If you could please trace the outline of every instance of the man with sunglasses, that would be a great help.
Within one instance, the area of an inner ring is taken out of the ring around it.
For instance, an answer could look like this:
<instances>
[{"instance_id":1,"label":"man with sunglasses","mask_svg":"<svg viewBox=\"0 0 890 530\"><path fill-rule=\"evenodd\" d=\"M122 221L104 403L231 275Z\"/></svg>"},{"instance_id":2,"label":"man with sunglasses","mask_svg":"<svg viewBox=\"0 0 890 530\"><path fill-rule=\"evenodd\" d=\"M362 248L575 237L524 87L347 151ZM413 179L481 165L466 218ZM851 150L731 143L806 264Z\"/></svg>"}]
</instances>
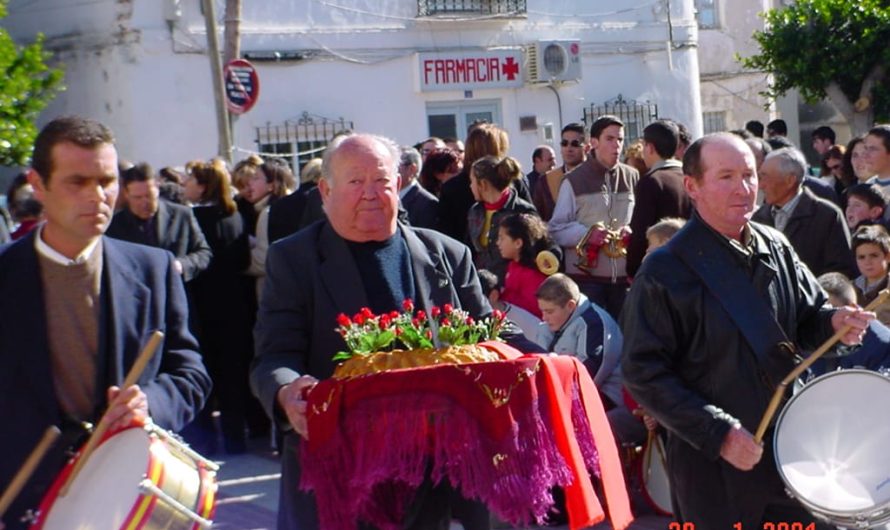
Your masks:
<instances>
[{"instance_id":1,"label":"man with sunglasses","mask_svg":"<svg viewBox=\"0 0 890 530\"><path fill-rule=\"evenodd\" d=\"M559 167L549 170L544 176L543 182L534 187L533 194L533 202L543 221L547 221L551 218L560 186L565 175L576 167L583 163L586 158L586 132L583 124L574 122L562 127L560 147L563 164Z\"/></svg>"},{"instance_id":2,"label":"man with sunglasses","mask_svg":"<svg viewBox=\"0 0 890 530\"><path fill-rule=\"evenodd\" d=\"M634 189L640 177L637 170L619 161L624 141L624 124L617 116L605 115L595 120L590 129L590 155L586 161L567 174L560 186L554 210L548 226L553 239L565 249L566 271L578 284L581 290L589 299L607 310L613 317L618 318L628 287L626 268L626 245L630 232L629 226L634 206Z\"/></svg>"}]
</instances>

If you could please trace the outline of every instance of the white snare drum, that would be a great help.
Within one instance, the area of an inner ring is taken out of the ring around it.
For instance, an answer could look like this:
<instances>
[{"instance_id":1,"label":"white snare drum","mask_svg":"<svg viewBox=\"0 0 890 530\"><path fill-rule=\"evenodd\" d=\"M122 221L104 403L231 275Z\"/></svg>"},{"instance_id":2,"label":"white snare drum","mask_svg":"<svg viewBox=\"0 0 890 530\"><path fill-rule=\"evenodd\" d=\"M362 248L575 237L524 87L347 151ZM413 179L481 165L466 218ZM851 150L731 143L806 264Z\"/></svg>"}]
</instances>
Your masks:
<instances>
[{"instance_id":1,"label":"white snare drum","mask_svg":"<svg viewBox=\"0 0 890 530\"><path fill-rule=\"evenodd\" d=\"M824 375L807 384L801 391L790 399L778 419L774 443L775 457L780 475L789 490L811 513L836 525L851 528L870 528L890 521L890 435L890 379L874 372L863 370L843 370Z\"/></svg>"},{"instance_id":2,"label":"white snare drum","mask_svg":"<svg viewBox=\"0 0 890 530\"><path fill-rule=\"evenodd\" d=\"M217 466L171 437L169 433L153 425L125 429L106 437L95 450L71 485L66 496L60 498L59 491L72 470L75 459L63 470L41 504L38 518L31 530L98 530L163 529L192 530L209 527L215 507Z\"/></svg>"},{"instance_id":3,"label":"white snare drum","mask_svg":"<svg viewBox=\"0 0 890 530\"><path fill-rule=\"evenodd\" d=\"M658 514L668 516L672 515L671 492L666 466L666 454L660 436L651 432L643 455L640 468L641 474L641 485L643 496Z\"/></svg>"}]
</instances>

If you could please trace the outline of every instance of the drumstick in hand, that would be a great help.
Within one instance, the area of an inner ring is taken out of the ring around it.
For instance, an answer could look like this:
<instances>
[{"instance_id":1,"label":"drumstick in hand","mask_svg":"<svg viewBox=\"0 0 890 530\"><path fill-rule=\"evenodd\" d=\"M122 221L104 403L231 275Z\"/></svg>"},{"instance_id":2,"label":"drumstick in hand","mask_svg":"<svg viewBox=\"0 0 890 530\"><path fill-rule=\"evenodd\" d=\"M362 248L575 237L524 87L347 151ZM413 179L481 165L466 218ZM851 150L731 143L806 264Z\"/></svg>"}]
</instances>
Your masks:
<instances>
[{"instance_id":1,"label":"drumstick in hand","mask_svg":"<svg viewBox=\"0 0 890 530\"><path fill-rule=\"evenodd\" d=\"M754 440L757 444L762 441L770 422L777 411L786 389L795 379L824 354L851 330L851 326L847 325L838 331L796 367L777 387L755 434ZM877 296L864 310L869 311L875 311L890 295L890 289L883 289Z\"/></svg>"},{"instance_id":2,"label":"drumstick in hand","mask_svg":"<svg viewBox=\"0 0 890 530\"><path fill-rule=\"evenodd\" d=\"M67 495L70 486L81 470L108 428L107 410L85 444L78 457L70 475L61 489L59 494L62 498ZM131 368L120 388L125 389L135 384L153 355L164 335L161 331L155 331Z\"/></svg>"},{"instance_id":3,"label":"drumstick in hand","mask_svg":"<svg viewBox=\"0 0 890 530\"><path fill-rule=\"evenodd\" d=\"M35 470L38 465L60 434L60 430L55 426L50 426L46 430L36 447L32 451L14 477L7 488L0 497L0 518L2 518L6 511L17 496Z\"/></svg>"}]
</instances>

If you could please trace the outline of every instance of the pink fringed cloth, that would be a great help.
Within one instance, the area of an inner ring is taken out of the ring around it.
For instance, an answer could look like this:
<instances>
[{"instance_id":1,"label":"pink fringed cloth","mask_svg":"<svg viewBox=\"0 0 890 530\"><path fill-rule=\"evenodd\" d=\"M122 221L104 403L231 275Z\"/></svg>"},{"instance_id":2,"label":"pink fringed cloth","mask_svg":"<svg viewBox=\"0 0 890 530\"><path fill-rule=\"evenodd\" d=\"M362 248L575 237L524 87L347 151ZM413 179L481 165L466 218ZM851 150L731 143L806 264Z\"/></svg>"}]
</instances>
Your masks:
<instances>
[{"instance_id":1,"label":"pink fringed cloth","mask_svg":"<svg viewBox=\"0 0 890 530\"><path fill-rule=\"evenodd\" d=\"M632 520L617 450L595 386L581 363L568 356L524 356L504 344L484 344L498 352L505 361L460 365L442 365L385 372L344 380L324 380L309 393L308 417L310 438L301 451L302 489L314 491L322 530L354 530L360 520L385 530L400 528L406 508L426 476L436 483L445 478L465 497L481 499L501 520L517 525L541 521L553 504L551 487L564 486L571 530L599 523L606 515L592 487L589 471L601 479L613 528L624 530Z\"/></svg>"}]
</instances>

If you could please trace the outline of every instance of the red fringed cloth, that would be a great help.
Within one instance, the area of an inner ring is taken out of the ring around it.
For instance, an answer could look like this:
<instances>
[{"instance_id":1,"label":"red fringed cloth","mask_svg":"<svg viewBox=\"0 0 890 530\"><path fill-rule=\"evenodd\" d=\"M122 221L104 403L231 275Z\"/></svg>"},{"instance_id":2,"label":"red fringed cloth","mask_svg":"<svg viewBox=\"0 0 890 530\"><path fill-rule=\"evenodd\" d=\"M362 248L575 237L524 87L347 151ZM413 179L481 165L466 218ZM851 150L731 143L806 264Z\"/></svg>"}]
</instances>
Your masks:
<instances>
[{"instance_id":1,"label":"red fringed cloth","mask_svg":"<svg viewBox=\"0 0 890 530\"><path fill-rule=\"evenodd\" d=\"M310 438L301 451L302 488L315 492L320 525L325 530L354 530L360 520L386 530L400 528L406 508L426 476L436 483L445 478L465 497L480 499L501 519L516 525L542 521L554 501L549 491L554 486L564 486L571 530L597 524L606 516L594 492L588 469L602 480L612 525L617 530L625 529L632 519L617 449L595 387L584 366L573 357L526 355L500 343L485 344L507 360L487 363L433 366L387 372L345 380L324 380L309 394L308 417Z\"/></svg>"}]
</instances>

